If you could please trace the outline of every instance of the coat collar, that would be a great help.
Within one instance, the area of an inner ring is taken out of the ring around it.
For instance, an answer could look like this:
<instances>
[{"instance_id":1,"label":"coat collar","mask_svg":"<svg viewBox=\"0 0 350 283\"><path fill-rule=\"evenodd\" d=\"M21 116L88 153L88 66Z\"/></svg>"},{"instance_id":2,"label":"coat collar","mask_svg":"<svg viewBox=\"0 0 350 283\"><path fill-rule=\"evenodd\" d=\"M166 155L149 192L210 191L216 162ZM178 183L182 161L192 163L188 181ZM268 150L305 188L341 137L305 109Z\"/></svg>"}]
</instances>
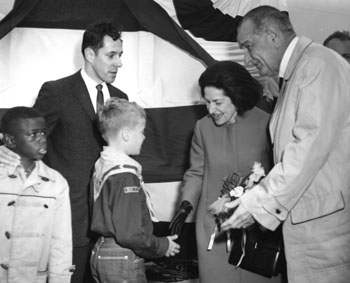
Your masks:
<instances>
[{"instance_id":1,"label":"coat collar","mask_svg":"<svg viewBox=\"0 0 350 283\"><path fill-rule=\"evenodd\" d=\"M296 45L296 46L288 64L285 72L284 79L286 81L288 81L292 75L300 59L304 52L312 42L313 41L305 37L301 37Z\"/></svg>"},{"instance_id":2,"label":"coat collar","mask_svg":"<svg viewBox=\"0 0 350 283\"><path fill-rule=\"evenodd\" d=\"M305 37L300 37L302 38L299 38L297 43L293 51L286 67L286 69L284 73L283 80L282 84L279 90L280 96L284 93L288 82L294 71L300 59L304 52L309 46L312 42L313 41Z\"/></svg>"},{"instance_id":3,"label":"coat collar","mask_svg":"<svg viewBox=\"0 0 350 283\"><path fill-rule=\"evenodd\" d=\"M23 187L26 188L32 187L35 191L39 192L43 186L41 186L42 183L55 182L56 182L56 180L55 175L50 172L49 167L45 165L42 161L35 161L35 167L29 177L26 177L24 169L21 164L15 168L7 166L7 174L9 178L13 179L17 179L17 178L21 179L23 183Z\"/></svg>"}]
</instances>

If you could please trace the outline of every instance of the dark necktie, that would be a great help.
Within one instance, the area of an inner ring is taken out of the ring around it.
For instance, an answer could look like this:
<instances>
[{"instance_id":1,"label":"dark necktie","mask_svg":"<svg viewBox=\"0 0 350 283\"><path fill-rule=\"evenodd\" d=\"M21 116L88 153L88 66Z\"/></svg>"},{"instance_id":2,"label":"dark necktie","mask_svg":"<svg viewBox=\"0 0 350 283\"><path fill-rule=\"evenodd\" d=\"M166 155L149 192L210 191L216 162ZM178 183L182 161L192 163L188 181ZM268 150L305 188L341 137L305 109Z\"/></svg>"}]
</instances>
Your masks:
<instances>
[{"instance_id":1,"label":"dark necktie","mask_svg":"<svg viewBox=\"0 0 350 283\"><path fill-rule=\"evenodd\" d=\"M96 108L96 112L98 113L102 108L104 104L104 99L102 90L103 86L100 84L99 83L96 87L98 91L97 93Z\"/></svg>"},{"instance_id":2,"label":"dark necktie","mask_svg":"<svg viewBox=\"0 0 350 283\"><path fill-rule=\"evenodd\" d=\"M279 90L281 90L283 83L283 77L280 77L279 80Z\"/></svg>"}]
</instances>

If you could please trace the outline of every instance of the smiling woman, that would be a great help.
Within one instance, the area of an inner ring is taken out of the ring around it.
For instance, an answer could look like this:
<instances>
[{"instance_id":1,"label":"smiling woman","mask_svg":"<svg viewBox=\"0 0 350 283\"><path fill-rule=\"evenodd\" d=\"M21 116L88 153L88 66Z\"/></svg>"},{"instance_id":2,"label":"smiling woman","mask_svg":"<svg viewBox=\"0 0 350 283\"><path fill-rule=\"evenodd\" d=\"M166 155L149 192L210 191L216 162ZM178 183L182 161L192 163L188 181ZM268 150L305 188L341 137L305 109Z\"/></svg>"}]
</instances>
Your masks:
<instances>
[{"instance_id":1,"label":"smiling woman","mask_svg":"<svg viewBox=\"0 0 350 283\"><path fill-rule=\"evenodd\" d=\"M239 269L235 269L227 263L228 255L226 248L226 233L218 232L211 250L207 250L209 239L216 226L214 218L207 209L209 204L213 203L220 194L224 177L232 172L240 172L243 176L250 172L251 165L256 161L261 162L266 170L270 169L269 140L267 134L267 127L270 115L262 110L255 107L262 89L258 82L252 77L246 69L239 64L231 61L221 61L207 68L200 77L199 84L202 95L205 100L209 114L197 122L193 136L190 157L190 168L185 172L181 198L182 201L178 212L171 222L172 234L181 234L181 226L193 207L196 215L196 233L200 282L204 283L236 281L240 278L246 278L246 282L280 282L280 278L267 279L255 274Z\"/></svg>"}]
</instances>

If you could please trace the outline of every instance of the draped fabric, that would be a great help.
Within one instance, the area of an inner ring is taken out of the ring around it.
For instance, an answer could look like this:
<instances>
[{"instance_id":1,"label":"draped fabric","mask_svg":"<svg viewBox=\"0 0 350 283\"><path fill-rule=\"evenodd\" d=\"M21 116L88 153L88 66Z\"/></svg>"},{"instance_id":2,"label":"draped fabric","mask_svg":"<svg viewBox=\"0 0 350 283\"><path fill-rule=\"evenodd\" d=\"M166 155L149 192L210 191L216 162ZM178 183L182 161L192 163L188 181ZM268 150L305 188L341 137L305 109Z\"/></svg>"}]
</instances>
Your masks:
<instances>
[{"instance_id":1,"label":"draped fabric","mask_svg":"<svg viewBox=\"0 0 350 283\"><path fill-rule=\"evenodd\" d=\"M13 9L0 22L0 117L10 107L21 105L32 106L41 86L45 81L58 79L72 74L82 67L83 63L80 48L83 31L93 22L107 18L121 27L124 51L122 59L123 67L118 70L117 79L113 84L128 94L130 100L135 101L146 109L147 121L145 132L146 137L140 155L133 157L143 166L143 176L153 201L155 213L160 222L155 225L155 233L159 235L167 235L167 228L177 206L182 177L189 165L189 151L194 126L197 120L208 114L198 87L198 78L207 66L218 60L232 60L244 64L243 53L236 42L236 27L240 18L236 11L244 12L241 8L234 11L222 1L196 0L154 0L15 0ZM185 225L182 236L179 240L182 249L178 258L191 259L196 257L193 216ZM247 66L248 71L263 83L254 67ZM221 6L229 11L220 10ZM255 4L263 0L254 0ZM275 2L279 0L269 0Z\"/></svg>"},{"instance_id":2,"label":"draped fabric","mask_svg":"<svg viewBox=\"0 0 350 283\"><path fill-rule=\"evenodd\" d=\"M56 28L69 29L86 29L91 23L91 19L112 19L125 31L138 31L143 30L151 32L166 40L167 40L209 65L216 61L199 45L177 25L157 3L151 0L101 0L97 1L91 0L76 0L72 1L66 0L36 0L32 1L20 0L16 0L13 9L0 23L0 39L17 26L22 27Z\"/></svg>"}]
</instances>

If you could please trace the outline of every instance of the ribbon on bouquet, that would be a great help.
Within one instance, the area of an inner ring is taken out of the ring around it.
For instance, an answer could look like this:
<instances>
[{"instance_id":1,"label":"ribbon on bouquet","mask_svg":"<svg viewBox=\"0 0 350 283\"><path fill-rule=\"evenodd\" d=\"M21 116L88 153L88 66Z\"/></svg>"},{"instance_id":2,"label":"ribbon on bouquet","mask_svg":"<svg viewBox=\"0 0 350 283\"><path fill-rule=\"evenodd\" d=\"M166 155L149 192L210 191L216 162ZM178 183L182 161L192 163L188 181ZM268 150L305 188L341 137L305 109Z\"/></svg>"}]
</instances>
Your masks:
<instances>
[{"instance_id":1,"label":"ribbon on bouquet","mask_svg":"<svg viewBox=\"0 0 350 283\"><path fill-rule=\"evenodd\" d=\"M219 226L215 225L213 232L210 237L209 243L207 249L208 251L212 250L216 235L218 231L218 227ZM226 249L227 253L229 253L231 249L232 245L231 244L231 233L229 229L227 232L226 230Z\"/></svg>"},{"instance_id":2,"label":"ribbon on bouquet","mask_svg":"<svg viewBox=\"0 0 350 283\"><path fill-rule=\"evenodd\" d=\"M238 268L242 262L245 256L245 249L247 238L246 230L244 229L242 229L242 235L241 244L242 254L238 262L235 266L237 267L235 268Z\"/></svg>"}]
</instances>

